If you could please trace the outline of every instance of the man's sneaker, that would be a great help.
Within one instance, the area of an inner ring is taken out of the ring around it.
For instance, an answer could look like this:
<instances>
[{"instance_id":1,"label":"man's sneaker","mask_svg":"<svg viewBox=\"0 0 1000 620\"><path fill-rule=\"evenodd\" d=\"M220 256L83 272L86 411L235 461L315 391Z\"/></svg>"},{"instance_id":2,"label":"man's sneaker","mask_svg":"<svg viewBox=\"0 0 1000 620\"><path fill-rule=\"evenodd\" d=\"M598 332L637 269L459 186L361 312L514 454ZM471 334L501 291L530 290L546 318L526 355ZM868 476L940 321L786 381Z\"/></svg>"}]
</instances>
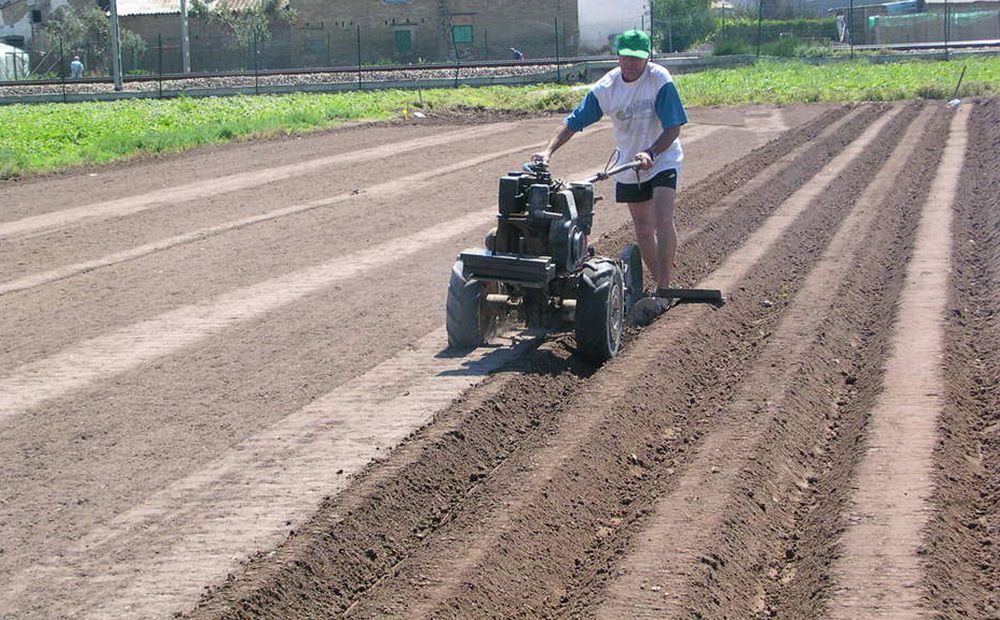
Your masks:
<instances>
[{"instance_id":1,"label":"man's sneaker","mask_svg":"<svg viewBox=\"0 0 1000 620\"><path fill-rule=\"evenodd\" d=\"M663 287L655 289L654 295L654 299L661 300L668 304L667 308L677 305L680 301L680 298L672 295L672 289Z\"/></svg>"},{"instance_id":2,"label":"man's sneaker","mask_svg":"<svg viewBox=\"0 0 1000 620\"><path fill-rule=\"evenodd\" d=\"M633 306L628 317L629 322L635 325L645 326L651 324L654 320L665 312L673 305L669 299L653 296L640 298Z\"/></svg>"}]
</instances>

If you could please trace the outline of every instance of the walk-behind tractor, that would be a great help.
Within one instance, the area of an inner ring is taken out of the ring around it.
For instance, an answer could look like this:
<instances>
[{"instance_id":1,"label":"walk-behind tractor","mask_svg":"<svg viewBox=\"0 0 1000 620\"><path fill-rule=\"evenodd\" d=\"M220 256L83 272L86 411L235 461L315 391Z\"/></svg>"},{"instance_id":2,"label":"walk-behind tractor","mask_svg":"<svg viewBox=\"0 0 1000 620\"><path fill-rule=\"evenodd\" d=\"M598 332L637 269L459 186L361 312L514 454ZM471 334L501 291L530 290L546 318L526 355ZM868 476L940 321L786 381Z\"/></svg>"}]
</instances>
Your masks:
<instances>
[{"instance_id":1,"label":"walk-behind tractor","mask_svg":"<svg viewBox=\"0 0 1000 620\"><path fill-rule=\"evenodd\" d=\"M618 259L597 255L588 242L592 226L595 200L593 183L638 166L636 161L598 173L585 181L566 183L552 178L545 163L528 163L522 172L514 172L500 178L497 226L486 236L485 248L462 251L452 269L446 304L446 326L450 347L474 347L488 341L512 319L522 320L528 328L552 328L572 319L579 353L592 361L603 362L614 356L619 349L624 323L631 309L643 296L642 262L638 245L628 244Z\"/></svg>"}]
</instances>

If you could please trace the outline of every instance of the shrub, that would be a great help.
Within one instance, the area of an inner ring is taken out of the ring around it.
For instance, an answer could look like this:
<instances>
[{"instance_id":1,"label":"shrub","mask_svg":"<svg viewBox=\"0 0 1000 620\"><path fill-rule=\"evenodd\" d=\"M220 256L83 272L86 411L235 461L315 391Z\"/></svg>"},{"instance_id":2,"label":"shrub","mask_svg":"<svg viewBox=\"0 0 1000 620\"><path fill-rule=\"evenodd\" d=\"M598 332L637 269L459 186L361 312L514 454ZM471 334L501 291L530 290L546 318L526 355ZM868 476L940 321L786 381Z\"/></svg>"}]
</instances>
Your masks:
<instances>
[{"instance_id":1,"label":"shrub","mask_svg":"<svg viewBox=\"0 0 1000 620\"><path fill-rule=\"evenodd\" d=\"M835 40L837 35L835 18L816 19L764 20L761 24L760 32L762 42L776 41L786 37L790 33L794 38L805 39ZM758 33L758 25L756 20L745 19L727 21L725 30L717 30L715 34L716 41L725 40L736 40L755 45Z\"/></svg>"},{"instance_id":2,"label":"shrub","mask_svg":"<svg viewBox=\"0 0 1000 620\"><path fill-rule=\"evenodd\" d=\"M747 43L737 40L724 40L716 43L713 48L712 54L716 56L736 55L745 54L753 54L755 50Z\"/></svg>"}]
</instances>

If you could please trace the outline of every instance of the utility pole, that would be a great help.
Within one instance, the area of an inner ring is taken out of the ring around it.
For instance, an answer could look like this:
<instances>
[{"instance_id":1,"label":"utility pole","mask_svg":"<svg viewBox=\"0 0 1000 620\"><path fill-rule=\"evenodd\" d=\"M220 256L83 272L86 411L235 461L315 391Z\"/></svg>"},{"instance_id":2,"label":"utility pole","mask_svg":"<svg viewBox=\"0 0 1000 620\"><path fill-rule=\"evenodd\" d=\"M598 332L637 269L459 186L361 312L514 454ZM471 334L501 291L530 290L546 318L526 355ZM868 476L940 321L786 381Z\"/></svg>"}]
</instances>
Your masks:
<instances>
[{"instance_id":1,"label":"utility pole","mask_svg":"<svg viewBox=\"0 0 1000 620\"><path fill-rule=\"evenodd\" d=\"M184 74L191 73L190 54L189 31L187 8L187 0L180 0L181 36L182 70Z\"/></svg>"},{"instance_id":2,"label":"utility pole","mask_svg":"<svg viewBox=\"0 0 1000 620\"><path fill-rule=\"evenodd\" d=\"M116 0L110 0L111 36L112 74L114 91L123 91L121 66L120 45L120 34Z\"/></svg>"}]
</instances>

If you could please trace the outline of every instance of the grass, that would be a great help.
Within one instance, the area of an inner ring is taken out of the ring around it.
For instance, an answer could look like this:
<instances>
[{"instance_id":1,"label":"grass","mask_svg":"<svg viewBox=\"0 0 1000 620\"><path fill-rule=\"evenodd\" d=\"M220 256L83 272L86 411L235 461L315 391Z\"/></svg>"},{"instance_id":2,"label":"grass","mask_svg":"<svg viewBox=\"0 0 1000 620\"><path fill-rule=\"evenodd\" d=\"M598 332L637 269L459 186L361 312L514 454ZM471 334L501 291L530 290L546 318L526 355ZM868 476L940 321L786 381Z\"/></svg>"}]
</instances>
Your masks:
<instances>
[{"instance_id":1,"label":"grass","mask_svg":"<svg viewBox=\"0 0 1000 620\"><path fill-rule=\"evenodd\" d=\"M754 65L731 70L713 70L695 74L677 76L678 88L686 105L736 105L749 103L782 104L810 102L886 101L906 99L950 99L963 65L968 68L958 96L991 95L1000 94L1000 57L973 57L953 61L921 61L875 64L862 60L851 62L847 61L816 65L795 61L763 61Z\"/></svg>"},{"instance_id":2,"label":"grass","mask_svg":"<svg viewBox=\"0 0 1000 620\"><path fill-rule=\"evenodd\" d=\"M85 164L106 162L142 154L179 151L201 145L222 143L251 137L305 131L361 119L382 119L408 115L417 109L444 110L461 107L533 111L563 111L576 106L582 92L563 85L442 89L419 92L393 90L330 94L296 94L275 96L158 100L135 100L66 104L15 105L0 108L0 178ZM764 61L752 66L677 76L678 87L687 106L761 103L782 104L825 101L834 102L920 98L949 99L963 65L968 67L960 96L1000 94L1000 58L977 57L947 62L923 61L874 65L864 61L815 65L793 61Z\"/></svg>"}]
</instances>

